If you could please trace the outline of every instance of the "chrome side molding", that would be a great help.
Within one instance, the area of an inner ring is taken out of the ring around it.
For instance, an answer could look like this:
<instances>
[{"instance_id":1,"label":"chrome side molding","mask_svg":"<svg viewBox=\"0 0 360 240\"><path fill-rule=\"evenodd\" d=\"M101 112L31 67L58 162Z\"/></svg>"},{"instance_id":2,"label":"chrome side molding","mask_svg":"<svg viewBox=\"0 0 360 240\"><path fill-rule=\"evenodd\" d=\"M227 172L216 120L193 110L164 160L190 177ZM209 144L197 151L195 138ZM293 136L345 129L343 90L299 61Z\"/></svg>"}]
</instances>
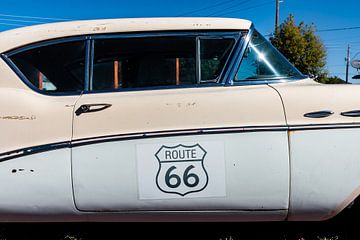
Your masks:
<instances>
[{"instance_id":1,"label":"chrome side molding","mask_svg":"<svg viewBox=\"0 0 360 240\"><path fill-rule=\"evenodd\" d=\"M341 112L342 117L343 116L350 117L360 117L360 110L350 110L352 111Z\"/></svg>"},{"instance_id":2,"label":"chrome side molding","mask_svg":"<svg viewBox=\"0 0 360 240\"><path fill-rule=\"evenodd\" d=\"M335 113L334 112L329 110L325 110L321 111L318 111L306 113L305 112L304 117L313 118L323 118L331 116L331 115Z\"/></svg>"}]
</instances>

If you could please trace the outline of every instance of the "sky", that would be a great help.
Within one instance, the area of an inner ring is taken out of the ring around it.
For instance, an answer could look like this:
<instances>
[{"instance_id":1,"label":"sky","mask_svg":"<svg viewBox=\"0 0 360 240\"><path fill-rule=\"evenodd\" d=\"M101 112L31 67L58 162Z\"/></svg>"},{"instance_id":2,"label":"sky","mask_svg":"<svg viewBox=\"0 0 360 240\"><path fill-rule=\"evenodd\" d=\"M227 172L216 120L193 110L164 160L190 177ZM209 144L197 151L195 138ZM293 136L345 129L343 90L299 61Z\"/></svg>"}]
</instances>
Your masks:
<instances>
[{"instance_id":1,"label":"sky","mask_svg":"<svg viewBox=\"0 0 360 240\"><path fill-rule=\"evenodd\" d=\"M184 16L205 17L209 16L239 18L251 20L259 31L266 36L274 32L275 18L275 0L184 0L180 1L158 0L147 1L143 0L57 0L0 0L0 31L36 24L59 21L93 19L112 18L147 17L161 17ZM280 23L284 21L290 14L294 15L296 22L314 23L317 29L317 33L323 42L327 50L327 69L330 75L345 79L346 62L345 58L348 45L350 45L350 59L360 59L360 6L357 0L330 1L326 0L281 0L280 7ZM349 82L360 84L360 80L351 79L357 74L357 70L349 66Z\"/></svg>"}]
</instances>

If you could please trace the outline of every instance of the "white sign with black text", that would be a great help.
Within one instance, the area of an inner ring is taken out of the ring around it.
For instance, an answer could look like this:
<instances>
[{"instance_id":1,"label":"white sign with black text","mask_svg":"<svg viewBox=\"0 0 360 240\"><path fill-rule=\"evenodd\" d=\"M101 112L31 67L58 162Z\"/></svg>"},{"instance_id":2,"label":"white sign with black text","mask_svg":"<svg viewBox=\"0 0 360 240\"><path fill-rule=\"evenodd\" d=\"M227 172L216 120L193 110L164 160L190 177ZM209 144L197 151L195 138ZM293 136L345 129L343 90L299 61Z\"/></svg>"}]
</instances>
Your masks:
<instances>
[{"instance_id":1,"label":"white sign with black text","mask_svg":"<svg viewBox=\"0 0 360 240\"><path fill-rule=\"evenodd\" d=\"M226 195L225 182L225 172L224 149L223 142L182 142L180 143L144 144L137 145L137 167L139 195L139 199L158 199L181 198L210 197L220 197Z\"/></svg>"}]
</instances>

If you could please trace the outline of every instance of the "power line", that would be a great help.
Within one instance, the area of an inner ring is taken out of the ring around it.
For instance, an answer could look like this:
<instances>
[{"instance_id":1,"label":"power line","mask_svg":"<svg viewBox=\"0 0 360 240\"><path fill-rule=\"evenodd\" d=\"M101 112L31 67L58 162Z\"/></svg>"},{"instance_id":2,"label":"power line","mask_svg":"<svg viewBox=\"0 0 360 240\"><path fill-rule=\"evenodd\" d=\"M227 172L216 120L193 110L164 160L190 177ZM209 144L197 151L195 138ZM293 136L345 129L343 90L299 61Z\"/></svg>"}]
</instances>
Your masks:
<instances>
[{"instance_id":1,"label":"power line","mask_svg":"<svg viewBox=\"0 0 360 240\"><path fill-rule=\"evenodd\" d=\"M327 29L317 30L317 32L327 32L338 31L349 30L360 29L360 26L355 26L357 27L349 27L337 28Z\"/></svg>"},{"instance_id":2,"label":"power line","mask_svg":"<svg viewBox=\"0 0 360 240\"><path fill-rule=\"evenodd\" d=\"M72 20L72 19L56 18L43 17L31 16L17 15L1 14L0 12L0 16L6 17L21 18L30 19L34 19L51 20Z\"/></svg>"},{"instance_id":3,"label":"power line","mask_svg":"<svg viewBox=\"0 0 360 240\"><path fill-rule=\"evenodd\" d=\"M28 26L23 24L18 24L8 23L0 22L0 25L15 26L23 27L24 26Z\"/></svg>"},{"instance_id":4,"label":"power line","mask_svg":"<svg viewBox=\"0 0 360 240\"><path fill-rule=\"evenodd\" d=\"M26 20L10 19L8 19L10 18L0 18L0 21L6 21L15 22L30 23L47 23L45 22L38 21Z\"/></svg>"},{"instance_id":5,"label":"power line","mask_svg":"<svg viewBox=\"0 0 360 240\"><path fill-rule=\"evenodd\" d=\"M210 9L218 6L225 5L232 2L237 1L235 0L225 0L227 1L222 1L212 5L210 5L206 7L201 8L187 12L183 13L184 14L177 15L177 17L184 16L195 13Z\"/></svg>"},{"instance_id":6,"label":"power line","mask_svg":"<svg viewBox=\"0 0 360 240\"><path fill-rule=\"evenodd\" d=\"M232 9L248 2L252 0L245 0L243 1L238 3L234 5L228 7L221 10L216 11L206 16L213 16L217 14L222 14L220 13L225 11L226 13L226 10Z\"/></svg>"},{"instance_id":7,"label":"power line","mask_svg":"<svg viewBox=\"0 0 360 240\"><path fill-rule=\"evenodd\" d=\"M225 16L230 14L239 12L248 10L260 7L267 5L271 3L272 5L273 1L268 1L266 2L265 2L261 4L256 5L249 7L236 10L231 11L224 13L221 14L221 16Z\"/></svg>"}]
</instances>

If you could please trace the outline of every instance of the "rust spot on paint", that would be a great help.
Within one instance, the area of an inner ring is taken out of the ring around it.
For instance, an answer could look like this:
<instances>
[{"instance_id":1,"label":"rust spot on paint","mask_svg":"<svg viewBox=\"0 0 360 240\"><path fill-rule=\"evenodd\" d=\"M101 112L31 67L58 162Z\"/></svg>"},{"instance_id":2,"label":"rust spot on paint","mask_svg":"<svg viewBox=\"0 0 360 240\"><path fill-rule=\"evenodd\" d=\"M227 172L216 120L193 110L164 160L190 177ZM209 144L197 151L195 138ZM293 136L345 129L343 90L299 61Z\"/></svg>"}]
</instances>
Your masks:
<instances>
[{"instance_id":1,"label":"rust spot on paint","mask_svg":"<svg viewBox=\"0 0 360 240\"><path fill-rule=\"evenodd\" d=\"M36 116L32 115L30 116L0 116L0 120L35 120L36 118Z\"/></svg>"}]
</instances>

